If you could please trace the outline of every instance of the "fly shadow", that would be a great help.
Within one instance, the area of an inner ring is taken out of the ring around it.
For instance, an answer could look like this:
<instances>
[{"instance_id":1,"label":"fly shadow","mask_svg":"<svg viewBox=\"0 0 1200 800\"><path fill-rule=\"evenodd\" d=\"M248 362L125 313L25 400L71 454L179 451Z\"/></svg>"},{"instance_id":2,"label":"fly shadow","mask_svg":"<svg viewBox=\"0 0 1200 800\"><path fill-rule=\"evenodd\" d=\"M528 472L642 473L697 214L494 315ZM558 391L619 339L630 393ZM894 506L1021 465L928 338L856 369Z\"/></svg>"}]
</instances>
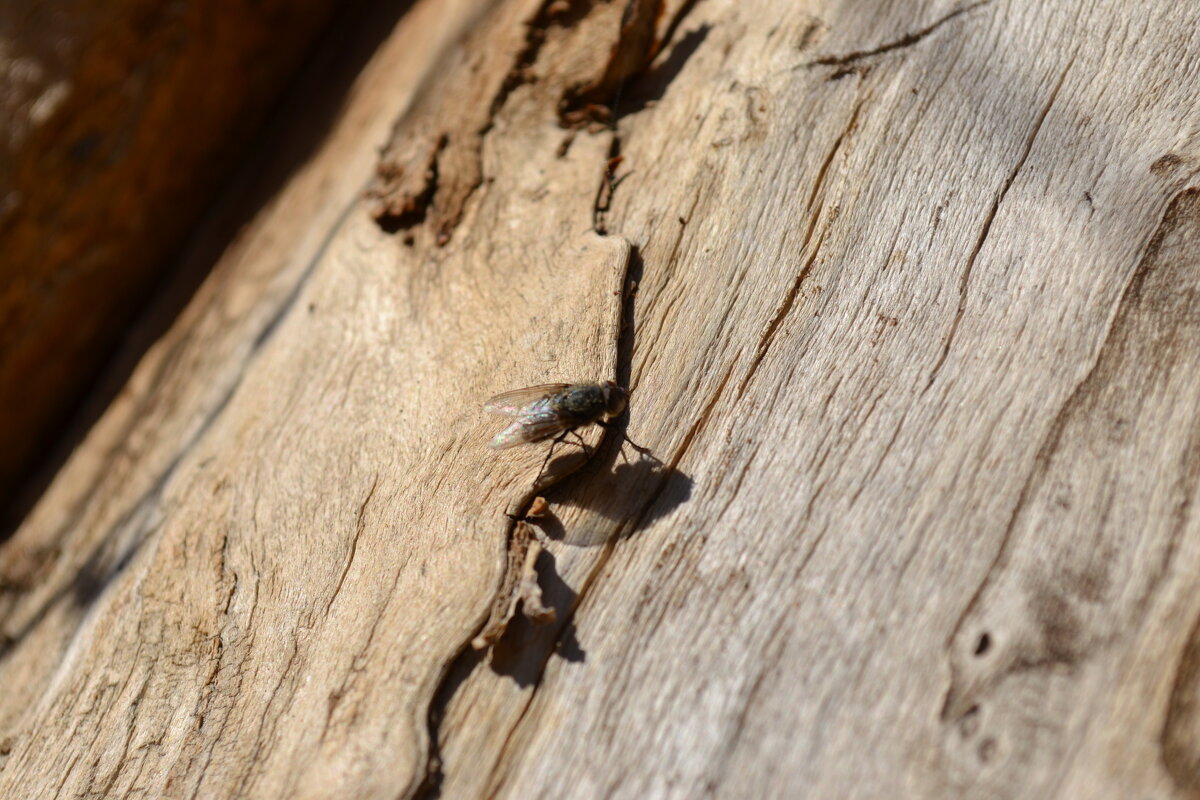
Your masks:
<instances>
[{"instance_id":1,"label":"fly shadow","mask_svg":"<svg viewBox=\"0 0 1200 800\"><path fill-rule=\"evenodd\" d=\"M628 461L614 463L624 442L613 442L610 446L607 442L590 462L567 479L546 490L543 494L552 507L587 509L601 518L583 522L568 530L552 511L527 520L548 538L574 546L595 547L611 541L628 538L690 499L694 483L688 475L650 455L639 454Z\"/></svg>"},{"instance_id":2,"label":"fly shadow","mask_svg":"<svg viewBox=\"0 0 1200 800\"><path fill-rule=\"evenodd\" d=\"M539 529L545 538L578 547L597 547L633 536L648 524L689 500L694 482L685 474L647 455L613 467L611 459L616 458L623 440L610 435L591 461L582 469L544 493L551 506L586 508L599 516L591 526L567 530L559 517L550 510L523 520ZM555 610L556 621L548 625L534 624L522 614L515 615L502 636L493 644L490 665L495 674L507 676L523 688L537 683L553 654L571 663L586 662L586 652L578 637L574 616L580 593L561 577L556 556L544 548L538 555L534 565L544 605Z\"/></svg>"}]
</instances>

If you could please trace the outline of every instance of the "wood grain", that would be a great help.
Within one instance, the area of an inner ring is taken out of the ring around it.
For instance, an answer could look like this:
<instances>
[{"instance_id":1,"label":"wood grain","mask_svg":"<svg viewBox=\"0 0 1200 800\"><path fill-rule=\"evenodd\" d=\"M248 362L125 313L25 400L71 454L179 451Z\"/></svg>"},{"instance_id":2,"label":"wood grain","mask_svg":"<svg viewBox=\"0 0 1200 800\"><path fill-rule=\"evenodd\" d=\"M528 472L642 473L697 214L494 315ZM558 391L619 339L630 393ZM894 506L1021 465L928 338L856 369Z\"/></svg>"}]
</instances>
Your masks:
<instances>
[{"instance_id":1,"label":"wood grain","mask_svg":"<svg viewBox=\"0 0 1200 800\"><path fill-rule=\"evenodd\" d=\"M0 792L31 784L65 795L456 797L1196 797L1198 786L1200 368L1200 17L1177 3L1120 4L767 2L601 3L456 3L465 34L445 51L424 31L443 6L421 3L384 47L346 113L371 113L425 62L434 73L395 124L365 201L351 201L353 180L368 177L368 136L344 134L235 245L5 550L3 681L29 704L0 703ZM488 394L528 384L605 377L631 387L627 435L654 452L651 459L592 429L593 459L566 454L559 484L534 490L542 449L488 452L495 421L479 411ZM550 624L515 615L491 635L492 608L506 618L531 559ZM598 90L622 64L645 64L607 94ZM344 214L312 200L334 181ZM536 494L550 513L514 523Z\"/></svg>"}]
</instances>

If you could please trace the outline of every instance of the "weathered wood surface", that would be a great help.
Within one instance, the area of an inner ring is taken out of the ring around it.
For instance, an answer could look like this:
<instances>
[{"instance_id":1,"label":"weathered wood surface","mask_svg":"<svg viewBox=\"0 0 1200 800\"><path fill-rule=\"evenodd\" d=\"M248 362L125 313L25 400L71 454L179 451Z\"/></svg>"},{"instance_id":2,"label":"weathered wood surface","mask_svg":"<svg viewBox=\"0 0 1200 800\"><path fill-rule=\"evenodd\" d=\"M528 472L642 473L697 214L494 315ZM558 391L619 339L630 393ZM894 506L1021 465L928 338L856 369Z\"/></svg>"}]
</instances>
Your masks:
<instances>
[{"instance_id":1,"label":"weathered wood surface","mask_svg":"<svg viewBox=\"0 0 1200 800\"><path fill-rule=\"evenodd\" d=\"M27 480L119 343L169 261L235 168L238 153L334 13L332 0L189 0L110 0L104 3L7 0L0 4L0 387L0 513Z\"/></svg>"},{"instance_id":2,"label":"weathered wood surface","mask_svg":"<svg viewBox=\"0 0 1200 800\"><path fill-rule=\"evenodd\" d=\"M418 4L366 72L329 144L241 237L4 550L0 796L31 785L50 795L461 797L1196 797L1200 778L1200 238L1200 11L1178 4L908 3L670 2L661 16L614 4L496 1L478 18L467 4ZM614 436L584 468L548 490L537 577L557 621L538 627L518 615L491 648L472 648L494 609L509 607L505 566L523 530L504 515L527 507L542 451L487 452L497 422L478 410L488 394L528 383L615 376L634 391L628 433L663 460L622 459ZM376 124L460 21L470 31L440 59L386 147L368 201L351 201L383 133Z\"/></svg>"}]
</instances>

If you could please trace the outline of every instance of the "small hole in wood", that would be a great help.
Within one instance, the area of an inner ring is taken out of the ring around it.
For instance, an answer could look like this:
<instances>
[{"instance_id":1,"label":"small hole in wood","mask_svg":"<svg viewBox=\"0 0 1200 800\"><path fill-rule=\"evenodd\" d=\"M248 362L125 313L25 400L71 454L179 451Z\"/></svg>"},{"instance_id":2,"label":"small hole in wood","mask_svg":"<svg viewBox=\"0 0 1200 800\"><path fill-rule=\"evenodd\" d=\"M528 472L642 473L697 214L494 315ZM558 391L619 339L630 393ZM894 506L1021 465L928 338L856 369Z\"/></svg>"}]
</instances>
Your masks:
<instances>
[{"instance_id":1,"label":"small hole in wood","mask_svg":"<svg viewBox=\"0 0 1200 800\"><path fill-rule=\"evenodd\" d=\"M991 646L991 642L990 635L985 631L979 638L974 651L974 655L978 657L982 656L990 650Z\"/></svg>"}]
</instances>

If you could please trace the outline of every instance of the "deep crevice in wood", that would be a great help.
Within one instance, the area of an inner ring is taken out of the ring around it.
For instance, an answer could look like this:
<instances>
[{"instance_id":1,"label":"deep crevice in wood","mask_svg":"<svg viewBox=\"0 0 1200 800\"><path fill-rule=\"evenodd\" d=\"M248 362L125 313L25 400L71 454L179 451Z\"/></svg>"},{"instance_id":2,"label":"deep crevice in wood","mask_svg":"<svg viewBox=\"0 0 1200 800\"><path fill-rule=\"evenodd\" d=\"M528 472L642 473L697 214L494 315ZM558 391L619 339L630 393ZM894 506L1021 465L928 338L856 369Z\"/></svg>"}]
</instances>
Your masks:
<instances>
[{"instance_id":1,"label":"deep crevice in wood","mask_svg":"<svg viewBox=\"0 0 1200 800\"><path fill-rule=\"evenodd\" d=\"M414 800L435 800L440 797L445 776L441 753L441 728L447 709L460 688L488 656L487 647L493 645L507 633L507 624L497 622L497 608L510 602L507 589L513 581L513 564L509 563L499 577L489 613L460 645L437 683L426 714L428 749L422 780L410 796ZM636 247L631 247L621 291L615 379L619 385L629 387L634 332L633 319L635 294L632 290L642 275L642 261ZM504 549L509 562L513 561L512 552L518 526L524 525L534 504L548 485L536 484L522 496L506 525ZM552 644L543 655L528 700L532 702L546 664L573 629L574 610L582 593L580 592L568 612L552 622L559 627ZM600 444L581 468L603 451L612 431L606 428ZM568 474L554 474L554 483L566 478Z\"/></svg>"},{"instance_id":2,"label":"deep crevice in wood","mask_svg":"<svg viewBox=\"0 0 1200 800\"><path fill-rule=\"evenodd\" d=\"M653 507L665 494L674 476L678 475L677 465L687 448L690 438L679 447L669 465L664 465L657 484L631 522L622 526L604 543L602 553L588 574L578 592L574 593L569 607L553 622L556 631L540 654L521 653L522 661L534 656L537 665L529 684L532 688L521 711L509 732L503 752L512 739L536 696L549 662L554 655L573 651L579 647L574 640L576 612L604 567L620 539L627 537L641 525ZM448 707L458 690L485 660L487 651L479 648L479 637L492 623L484 622L469 640L470 646L459 649L434 693L427 717L431 745L423 782L413 797L419 800L432 800L439 797L445 778L441 756L441 725ZM636 247L631 248L621 295L621 323L618 331L616 380L620 385L629 386L631 381L635 328L634 324L636 293L635 289L644 269L642 259ZM607 427L593 458L579 467L589 466L598 459L604 461L614 458L613 445L624 441L624 426L628 421L628 410L621 418L622 424ZM538 486L524 497L506 531L510 549L516 527L523 524L544 486ZM511 631L507 629L500 629L494 645L500 646ZM509 581L502 575L500 593ZM499 669L493 649L493 669Z\"/></svg>"},{"instance_id":3,"label":"deep crevice in wood","mask_svg":"<svg viewBox=\"0 0 1200 800\"><path fill-rule=\"evenodd\" d=\"M439 157L451 138L445 132L435 139L422 168L424 185L420 192L410 196L402 193L392 193L374 212L375 219L381 230L391 235L418 225L424 221L438 189ZM379 176L384 181L399 180L405 168L391 161L380 163ZM445 243L439 239L439 244Z\"/></svg>"},{"instance_id":4,"label":"deep crevice in wood","mask_svg":"<svg viewBox=\"0 0 1200 800\"><path fill-rule=\"evenodd\" d=\"M616 171L622 161L621 150L621 135L614 124L607 160L604 167L602 176L596 191L592 212L593 230L599 235L607 235L607 214L611 207L613 196L618 185L628 174L620 178L616 178Z\"/></svg>"},{"instance_id":5,"label":"deep crevice in wood","mask_svg":"<svg viewBox=\"0 0 1200 800\"><path fill-rule=\"evenodd\" d=\"M611 108L626 83L634 76L644 71L656 53L655 32L656 24L664 9L664 0L629 0L625 8L617 39L613 45L611 55L602 74L588 84L567 88L559 102L559 116L566 126L582 125L592 121L606 121L612 117Z\"/></svg>"},{"instance_id":6,"label":"deep crevice in wood","mask_svg":"<svg viewBox=\"0 0 1200 800\"><path fill-rule=\"evenodd\" d=\"M656 41L655 32L664 8L663 0L629 0L604 71L590 82L566 88L558 99L556 112L562 125L569 129L614 127L623 90L639 75L648 78L644 93L626 113L639 110L658 97L707 35L707 26L683 39L659 68L648 72L651 62L671 40L681 23L699 1L686 1L671 19L662 38ZM435 242L440 246L447 243L461 220L470 199L482 184L482 143L513 92L533 79L530 73L553 27L570 29L584 21L595 7L584 0L546 0L527 23L523 46L514 55L512 64L492 98L482 124L464 141L454 145L470 149L476 172L450 206L441 207L433 220ZM419 164L411 163L411 156L386 152L377 164L376 177L366 195L375 202L371 214L383 231L393 235L426 222L439 202L442 153L454 131L438 131ZM420 138L421 114L417 111L412 120L398 122L389 149L396 149L398 140ZM606 199L597 196L597 205L605 207L617 182L608 172L600 190L610 196ZM570 143L570 134L558 151L563 156ZM604 233L604 219L597 219L596 231ZM409 172L419 173L415 182ZM441 124L434 111L434 124Z\"/></svg>"}]
</instances>

